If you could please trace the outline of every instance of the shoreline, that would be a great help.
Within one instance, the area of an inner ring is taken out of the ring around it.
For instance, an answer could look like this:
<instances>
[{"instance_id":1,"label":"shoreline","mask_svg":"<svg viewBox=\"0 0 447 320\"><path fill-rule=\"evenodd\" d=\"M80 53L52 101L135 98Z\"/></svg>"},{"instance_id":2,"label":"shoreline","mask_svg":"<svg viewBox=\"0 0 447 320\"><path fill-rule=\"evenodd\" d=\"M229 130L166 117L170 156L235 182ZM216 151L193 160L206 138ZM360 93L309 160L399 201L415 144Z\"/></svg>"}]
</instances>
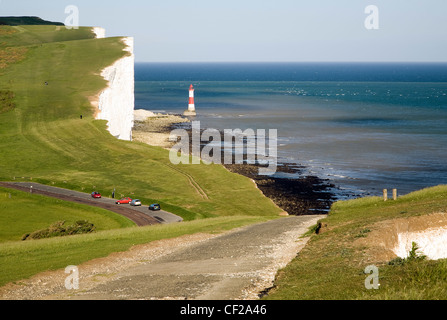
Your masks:
<instances>
[{"instance_id":1,"label":"shoreline","mask_svg":"<svg viewBox=\"0 0 447 320\"><path fill-rule=\"evenodd\" d=\"M278 177L274 175L270 176L262 176L258 175L259 164L236 164L233 160L233 164L222 164L228 171L245 176L253 180L260 191L280 208L290 215L316 215L327 214L332 204L337 199L333 190L336 187L327 179L322 179L313 175L304 175L303 170L305 167L297 163L278 162L277 169L277 173L292 174L298 178L290 178ZM132 134L133 140L145 143L154 146L158 146L167 149L171 148L175 143L169 141L170 132L175 129L182 128L191 133L190 119L182 115L174 114L155 113L145 110L135 110L135 123ZM193 135L189 134L190 140Z\"/></svg>"},{"instance_id":2,"label":"shoreline","mask_svg":"<svg viewBox=\"0 0 447 320\"><path fill-rule=\"evenodd\" d=\"M177 114L156 113L149 111L140 109L134 111L134 125L132 129L132 133L133 141L139 141L154 146L158 146L167 149L171 148L175 143L169 141L169 135L176 125L187 123L190 120L181 115Z\"/></svg>"}]
</instances>

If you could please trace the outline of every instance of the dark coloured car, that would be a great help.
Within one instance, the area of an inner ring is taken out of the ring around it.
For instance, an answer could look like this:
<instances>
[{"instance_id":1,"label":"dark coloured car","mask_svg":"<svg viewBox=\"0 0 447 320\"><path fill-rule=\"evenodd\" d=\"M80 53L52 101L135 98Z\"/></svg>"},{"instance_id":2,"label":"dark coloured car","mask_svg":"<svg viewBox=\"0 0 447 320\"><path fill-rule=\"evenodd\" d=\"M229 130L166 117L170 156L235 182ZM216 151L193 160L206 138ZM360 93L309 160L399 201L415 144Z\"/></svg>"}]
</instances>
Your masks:
<instances>
[{"instance_id":1,"label":"dark coloured car","mask_svg":"<svg viewBox=\"0 0 447 320\"><path fill-rule=\"evenodd\" d=\"M149 206L149 210L157 211L162 209L161 208L159 204L152 204Z\"/></svg>"}]
</instances>

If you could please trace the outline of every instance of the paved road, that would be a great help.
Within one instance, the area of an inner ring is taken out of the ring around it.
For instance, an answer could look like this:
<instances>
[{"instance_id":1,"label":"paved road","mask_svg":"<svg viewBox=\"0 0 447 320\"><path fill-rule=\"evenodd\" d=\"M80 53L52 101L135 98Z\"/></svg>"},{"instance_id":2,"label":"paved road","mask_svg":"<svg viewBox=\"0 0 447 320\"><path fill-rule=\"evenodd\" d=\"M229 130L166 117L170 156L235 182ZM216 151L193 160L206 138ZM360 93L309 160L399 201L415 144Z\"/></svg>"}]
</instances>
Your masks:
<instances>
[{"instance_id":1,"label":"paved road","mask_svg":"<svg viewBox=\"0 0 447 320\"><path fill-rule=\"evenodd\" d=\"M283 268L304 246L308 239L300 238L308 229L324 216L300 216L286 217L242 228L178 249L152 259L142 256L137 264L120 271L106 272L107 264L102 267L105 271L97 270L105 281L100 281L88 290L82 290L82 282L87 280L81 280L80 291L76 292L64 290L58 294L52 295L50 299L72 299L87 300L106 299L110 300L127 299L131 300L140 299L172 299L205 300L257 299L260 291L272 285L273 281L278 269ZM80 265L80 273L84 269Z\"/></svg>"},{"instance_id":2,"label":"paved road","mask_svg":"<svg viewBox=\"0 0 447 320\"><path fill-rule=\"evenodd\" d=\"M22 191L31 192L57 198L64 200L100 207L119 214L126 216L140 226L157 224L162 223L167 223L180 222L184 219L176 215L163 210L157 211L152 211L148 210L148 206L135 207L128 205L116 205L115 202L118 199L104 198L96 199L92 198L90 194L70 190L66 189L29 182L0 182L0 186L17 189Z\"/></svg>"}]
</instances>

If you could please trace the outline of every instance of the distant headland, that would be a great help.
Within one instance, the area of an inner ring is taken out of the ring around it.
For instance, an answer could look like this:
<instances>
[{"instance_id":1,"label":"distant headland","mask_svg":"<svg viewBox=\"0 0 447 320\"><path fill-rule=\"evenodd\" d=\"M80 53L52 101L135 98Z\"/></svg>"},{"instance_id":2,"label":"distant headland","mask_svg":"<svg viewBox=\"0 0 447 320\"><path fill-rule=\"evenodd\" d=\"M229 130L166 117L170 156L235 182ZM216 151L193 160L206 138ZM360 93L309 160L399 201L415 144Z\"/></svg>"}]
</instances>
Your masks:
<instances>
[{"instance_id":1,"label":"distant headland","mask_svg":"<svg viewBox=\"0 0 447 320\"><path fill-rule=\"evenodd\" d=\"M8 25L12 26L25 25L51 25L64 26L64 23L58 22L53 22L44 20L38 17L32 16L22 16L14 17L16 16L11 16L9 17L0 17L0 25Z\"/></svg>"}]
</instances>

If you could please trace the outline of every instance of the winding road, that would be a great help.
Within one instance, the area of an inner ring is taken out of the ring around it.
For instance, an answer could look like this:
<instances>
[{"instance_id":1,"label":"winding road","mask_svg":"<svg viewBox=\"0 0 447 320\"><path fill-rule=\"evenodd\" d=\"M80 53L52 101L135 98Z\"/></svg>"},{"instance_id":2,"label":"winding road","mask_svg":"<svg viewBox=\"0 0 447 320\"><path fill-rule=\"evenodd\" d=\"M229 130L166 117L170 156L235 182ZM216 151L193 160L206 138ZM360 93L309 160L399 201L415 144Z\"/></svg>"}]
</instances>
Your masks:
<instances>
[{"instance_id":1,"label":"winding road","mask_svg":"<svg viewBox=\"0 0 447 320\"><path fill-rule=\"evenodd\" d=\"M176 215L163 210L157 211L152 211L148 210L148 206L134 207L127 205L118 205L114 202L118 199L105 198L93 199L90 194L44 185L38 183L26 182L0 182L0 186L14 189L26 192L30 192L67 201L98 207L117 213L126 217L133 221L139 226L151 225L163 223L181 222L183 219Z\"/></svg>"}]
</instances>

